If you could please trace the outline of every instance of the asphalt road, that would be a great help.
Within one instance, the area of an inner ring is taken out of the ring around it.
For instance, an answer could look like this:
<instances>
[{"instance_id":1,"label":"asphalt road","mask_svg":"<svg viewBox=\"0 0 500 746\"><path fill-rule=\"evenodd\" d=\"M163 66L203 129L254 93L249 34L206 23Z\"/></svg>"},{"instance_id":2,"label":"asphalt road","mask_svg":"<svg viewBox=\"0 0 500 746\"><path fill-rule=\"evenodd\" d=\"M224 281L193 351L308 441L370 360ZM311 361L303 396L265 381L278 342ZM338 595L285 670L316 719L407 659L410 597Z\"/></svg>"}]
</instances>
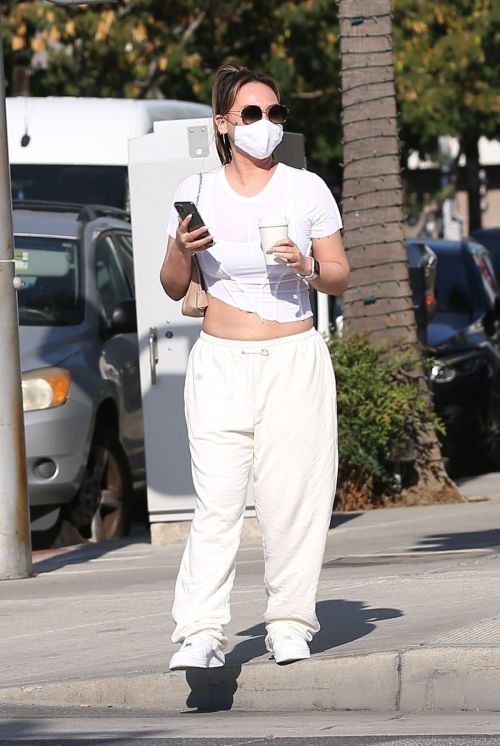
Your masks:
<instances>
[{"instance_id":1,"label":"asphalt road","mask_svg":"<svg viewBox=\"0 0 500 746\"><path fill-rule=\"evenodd\" d=\"M465 736L412 737L382 737L378 738L349 736L311 738L307 736L300 738L279 738L279 746L307 746L310 742L316 746L374 746L378 745L391 746L492 746L500 743L498 737L473 737ZM250 738L224 739L186 739L156 738L134 739L121 738L102 740L50 740L50 746L66 746L80 743L86 746L102 746L102 744L119 744L119 746L143 746L147 742L147 746L159 746L163 744L175 744L175 746L276 746L277 740L273 738L256 739ZM20 741L18 740L6 741L1 740L0 746L21 746L25 744L45 743L39 740Z\"/></svg>"},{"instance_id":2,"label":"asphalt road","mask_svg":"<svg viewBox=\"0 0 500 746\"><path fill-rule=\"evenodd\" d=\"M94 744L119 744L123 746L170 744L177 746L274 746L305 746L310 743L316 746L376 746L383 744L394 746L476 746L500 744L500 713L410 713L406 714L355 712L252 713L230 712L199 713L181 712L169 715L138 710L67 708L3 705L0 710L0 746L11 744L18 746L23 743L42 743L54 746L81 743L87 746Z\"/></svg>"}]
</instances>

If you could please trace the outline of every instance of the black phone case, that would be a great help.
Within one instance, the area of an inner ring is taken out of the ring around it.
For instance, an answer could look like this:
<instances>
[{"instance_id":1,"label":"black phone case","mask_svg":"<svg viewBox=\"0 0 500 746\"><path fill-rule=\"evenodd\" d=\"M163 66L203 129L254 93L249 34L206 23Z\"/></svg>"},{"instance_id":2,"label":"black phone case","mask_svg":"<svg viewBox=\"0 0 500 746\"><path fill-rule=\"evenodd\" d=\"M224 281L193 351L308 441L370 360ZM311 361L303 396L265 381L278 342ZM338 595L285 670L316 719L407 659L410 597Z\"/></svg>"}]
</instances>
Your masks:
<instances>
[{"instance_id":1,"label":"black phone case","mask_svg":"<svg viewBox=\"0 0 500 746\"><path fill-rule=\"evenodd\" d=\"M175 202L174 206L181 218L185 219L189 214L193 215L189 224L189 232L206 225L205 224L194 203L189 201L184 201L182 202ZM211 241L206 247L210 247L214 245L214 241Z\"/></svg>"},{"instance_id":2,"label":"black phone case","mask_svg":"<svg viewBox=\"0 0 500 746\"><path fill-rule=\"evenodd\" d=\"M192 230L204 226L205 224L194 203L188 201L186 202L177 202L173 204L175 208L182 219L186 218L189 213L192 217L189 225L189 229Z\"/></svg>"}]
</instances>

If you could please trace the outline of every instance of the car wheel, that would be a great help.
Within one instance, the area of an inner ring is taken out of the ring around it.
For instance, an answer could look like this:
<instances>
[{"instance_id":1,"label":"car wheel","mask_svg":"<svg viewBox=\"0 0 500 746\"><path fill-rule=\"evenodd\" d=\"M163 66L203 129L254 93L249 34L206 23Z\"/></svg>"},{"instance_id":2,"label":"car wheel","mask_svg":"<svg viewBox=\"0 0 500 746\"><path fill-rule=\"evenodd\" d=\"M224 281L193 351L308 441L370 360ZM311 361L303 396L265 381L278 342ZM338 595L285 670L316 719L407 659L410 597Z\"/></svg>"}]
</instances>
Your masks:
<instances>
[{"instance_id":1,"label":"car wheel","mask_svg":"<svg viewBox=\"0 0 500 746\"><path fill-rule=\"evenodd\" d=\"M479 455L484 468L489 471L500 471L500 393L495 393L491 400L489 408L483 436L481 440Z\"/></svg>"},{"instance_id":2,"label":"car wheel","mask_svg":"<svg viewBox=\"0 0 500 746\"><path fill-rule=\"evenodd\" d=\"M82 483L77 494L64 510L64 517L85 537L97 542L121 537L127 535L130 527L130 499L132 492L132 484L126 455L115 432L109 428L98 425L94 435Z\"/></svg>"}]
</instances>

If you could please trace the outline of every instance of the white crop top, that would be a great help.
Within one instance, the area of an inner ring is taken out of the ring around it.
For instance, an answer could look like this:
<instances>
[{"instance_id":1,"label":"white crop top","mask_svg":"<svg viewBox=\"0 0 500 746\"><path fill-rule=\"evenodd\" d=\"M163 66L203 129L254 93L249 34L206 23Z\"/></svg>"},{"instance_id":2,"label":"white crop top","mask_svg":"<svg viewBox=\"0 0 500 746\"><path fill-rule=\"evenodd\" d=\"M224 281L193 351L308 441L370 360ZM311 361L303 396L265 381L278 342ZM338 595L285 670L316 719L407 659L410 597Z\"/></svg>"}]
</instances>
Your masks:
<instances>
[{"instance_id":1,"label":"white crop top","mask_svg":"<svg viewBox=\"0 0 500 746\"><path fill-rule=\"evenodd\" d=\"M266 265L260 243L259 220L265 216L286 215L289 221L289 235L305 256L311 254L311 239L331 236L343 226L336 202L324 181L312 172L293 168L279 163L269 182L256 196L245 197L235 192L228 183L223 165L203 174L198 209L215 242L214 246L197 254L209 294L239 309L255 313L262 319L284 322L300 320L312 316L307 282L294 271L285 266ZM192 174L179 183L173 201L196 201L199 183L199 174ZM177 212L172 205L168 233L174 238L178 225Z\"/></svg>"}]
</instances>

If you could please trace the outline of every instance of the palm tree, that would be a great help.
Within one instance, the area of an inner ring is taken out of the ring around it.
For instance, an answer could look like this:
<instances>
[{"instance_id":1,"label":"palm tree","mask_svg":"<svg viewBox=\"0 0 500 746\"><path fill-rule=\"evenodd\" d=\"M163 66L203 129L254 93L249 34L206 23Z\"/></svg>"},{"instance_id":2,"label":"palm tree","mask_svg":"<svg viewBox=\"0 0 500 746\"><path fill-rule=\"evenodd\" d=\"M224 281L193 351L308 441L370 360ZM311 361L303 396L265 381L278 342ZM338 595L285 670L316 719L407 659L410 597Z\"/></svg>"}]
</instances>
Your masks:
<instances>
[{"instance_id":1,"label":"palm tree","mask_svg":"<svg viewBox=\"0 0 500 746\"><path fill-rule=\"evenodd\" d=\"M346 325L353 330L366 334L372 342L387 340L393 348L412 348L418 361L420 356L404 238L403 192L400 175L400 158L392 52L392 31L391 0L339 0L340 46L341 57L344 158L343 201L344 239L352 270L350 285L344 297L344 317ZM416 461L416 483L406 495L417 503L459 498L458 489L446 474L436 433L432 430L422 433L418 457ZM418 374L424 386L424 374L420 364Z\"/></svg>"}]
</instances>

